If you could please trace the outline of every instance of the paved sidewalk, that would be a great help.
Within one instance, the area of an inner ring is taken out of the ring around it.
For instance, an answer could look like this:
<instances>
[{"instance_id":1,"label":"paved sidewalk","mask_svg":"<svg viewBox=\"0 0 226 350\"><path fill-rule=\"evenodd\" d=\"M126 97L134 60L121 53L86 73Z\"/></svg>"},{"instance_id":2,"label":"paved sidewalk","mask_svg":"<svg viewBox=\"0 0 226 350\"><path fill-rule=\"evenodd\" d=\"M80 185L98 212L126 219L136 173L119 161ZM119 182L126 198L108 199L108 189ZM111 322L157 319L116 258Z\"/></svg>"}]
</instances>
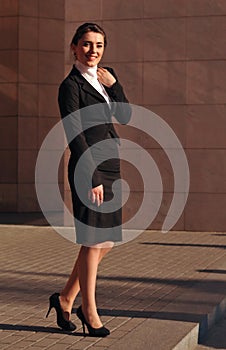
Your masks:
<instances>
[{"instance_id":1,"label":"paved sidewalk","mask_svg":"<svg viewBox=\"0 0 226 350\"><path fill-rule=\"evenodd\" d=\"M226 233L171 232L167 234L149 231L145 232L135 240L121 246L116 247L105 257L99 268L97 287L97 300L102 321L111 331L111 335L105 339L84 337L81 332L81 325L75 314L71 316L77 327L75 333L69 334L58 329L55 322L55 314L53 309L48 319L44 318L48 307L49 295L61 289L69 275L79 248L80 247L66 240L49 227L0 225L1 250L0 261L1 278L0 331L0 348L4 350L31 349L77 350L81 349L102 350L138 350L142 349L161 350L196 350L198 338L201 344L209 327L225 313L226 305ZM75 302L74 313L81 302L80 295ZM211 343L210 348L220 348L215 339L216 344Z\"/></svg>"}]
</instances>

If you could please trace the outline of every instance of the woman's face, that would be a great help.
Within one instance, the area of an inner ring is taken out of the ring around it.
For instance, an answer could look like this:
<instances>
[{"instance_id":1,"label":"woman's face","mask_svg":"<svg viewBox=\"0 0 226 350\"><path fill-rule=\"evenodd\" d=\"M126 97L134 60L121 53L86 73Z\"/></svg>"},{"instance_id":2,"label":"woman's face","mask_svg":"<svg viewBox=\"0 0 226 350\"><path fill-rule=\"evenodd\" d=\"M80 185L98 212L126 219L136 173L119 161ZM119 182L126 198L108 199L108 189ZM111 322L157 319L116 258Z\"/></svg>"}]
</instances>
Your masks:
<instances>
[{"instance_id":1,"label":"woman's face","mask_svg":"<svg viewBox=\"0 0 226 350\"><path fill-rule=\"evenodd\" d=\"M76 55L76 59L86 66L92 67L98 64L100 61L103 55L104 51L104 38L102 34L93 32L89 32L84 34L80 40L79 40L77 45L72 44L72 49Z\"/></svg>"}]
</instances>

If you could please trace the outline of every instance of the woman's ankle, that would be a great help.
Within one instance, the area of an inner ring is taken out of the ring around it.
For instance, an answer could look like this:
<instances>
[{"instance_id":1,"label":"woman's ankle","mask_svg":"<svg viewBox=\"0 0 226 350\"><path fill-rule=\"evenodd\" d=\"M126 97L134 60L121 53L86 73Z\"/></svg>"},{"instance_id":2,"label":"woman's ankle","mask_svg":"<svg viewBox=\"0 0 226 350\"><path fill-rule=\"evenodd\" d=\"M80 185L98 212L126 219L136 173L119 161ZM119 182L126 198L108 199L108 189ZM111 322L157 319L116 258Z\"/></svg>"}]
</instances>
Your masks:
<instances>
[{"instance_id":1,"label":"woman's ankle","mask_svg":"<svg viewBox=\"0 0 226 350\"><path fill-rule=\"evenodd\" d=\"M102 323L99 316L96 308L95 307L91 307L84 305L82 305L82 310L86 320L92 327L97 328L101 327L102 325Z\"/></svg>"},{"instance_id":2,"label":"woman's ankle","mask_svg":"<svg viewBox=\"0 0 226 350\"><path fill-rule=\"evenodd\" d=\"M63 310L63 311L71 313L72 308L74 300L72 300L66 296L60 293L59 299L60 301L61 306Z\"/></svg>"},{"instance_id":3,"label":"woman's ankle","mask_svg":"<svg viewBox=\"0 0 226 350\"><path fill-rule=\"evenodd\" d=\"M69 303L68 304L70 303L70 299L67 295L62 292L60 294L60 300L65 303Z\"/></svg>"}]
</instances>

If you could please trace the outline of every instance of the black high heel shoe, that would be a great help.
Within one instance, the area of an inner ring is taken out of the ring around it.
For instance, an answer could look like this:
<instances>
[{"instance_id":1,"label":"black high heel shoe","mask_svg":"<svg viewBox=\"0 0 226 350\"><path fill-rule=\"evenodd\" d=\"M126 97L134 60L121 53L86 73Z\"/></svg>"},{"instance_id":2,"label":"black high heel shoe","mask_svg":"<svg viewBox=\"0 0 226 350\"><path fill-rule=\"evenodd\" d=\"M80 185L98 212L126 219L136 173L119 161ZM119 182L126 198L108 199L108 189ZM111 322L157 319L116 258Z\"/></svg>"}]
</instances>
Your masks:
<instances>
[{"instance_id":1,"label":"black high heel shoe","mask_svg":"<svg viewBox=\"0 0 226 350\"><path fill-rule=\"evenodd\" d=\"M59 298L60 294L59 293L55 293L51 295L49 299L49 308L45 318L47 318L52 308L55 308L57 316L57 324L62 330L67 331L74 331L76 328L75 324L70 321L67 321L63 316L63 312L61 308Z\"/></svg>"},{"instance_id":2,"label":"black high heel shoe","mask_svg":"<svg viewBox=\"0 0 226 350\"><path fill-rule=\"evenodd\" d=\"M82 322L84 337L85 335L85 325L86 325L90 336L95 337L105 337L110 334L110 332L107 328L103 326L99 328L93 328L86 320L82 311L82 307L80 305L76 312L78 317L81 321Z\"/></svg>"}]
</instances>

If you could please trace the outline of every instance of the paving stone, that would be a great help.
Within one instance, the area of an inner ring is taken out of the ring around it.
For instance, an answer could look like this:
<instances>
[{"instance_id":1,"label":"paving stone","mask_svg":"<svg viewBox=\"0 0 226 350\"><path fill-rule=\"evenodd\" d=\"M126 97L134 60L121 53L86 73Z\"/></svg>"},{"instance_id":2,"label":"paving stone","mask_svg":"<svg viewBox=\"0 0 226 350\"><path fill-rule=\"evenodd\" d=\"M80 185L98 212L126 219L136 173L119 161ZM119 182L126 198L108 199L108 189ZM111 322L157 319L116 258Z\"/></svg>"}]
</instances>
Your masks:
<instances>
[{"instance_id":1,"label":"paving stone","mask_svg":"<svg viewBox=\"0 0 226 350\"><path fill-rule=\"evenodd\" d=\"M3 344L4 346L12 344L12 340L7 338L3 338L5 339L0 339L0 344L2 348Z\"/></svg>"},{"instance_id":2,"label":"paving stone","mask_svg":"<svg viewBox=\"0 0 226 350\"><path fill-rule=\"evenodd\" d=\"M116 330L111 331L111 339L119 339L126 335L127 332L124 330L120 330L116 329Z\"/></svg>"},{"instance_id":3,"label":"paving stone","mask_svg":"<svg viewBox=\"0 0 226 350\"><path fill-rule=\"evenodd\" d=\"M133 318L131 319L130 319L125 323L122 325L121 324L120 330L126 333L129 331L133 330L135 328L140 324L146 320L143 318Z\"/></svg>"},{"instance_id":4,"label":"paving stone","mask_svg":"<svg viewBox=\"0 0 226 350\"><path fill-rule=\"evenodd\" d=\"M106 350L106 346L100 346L97 344L94 345L88 348L89 349L105 350Z\"/></svg>"},{"instance_id":5,"label":"paving stone","mask_svg":"<svg viewBox=\"0 0 226 350\"><path fill-rule=\"evenodd\" d=\"M73 346L69 346L69 349L72 350L85 350L89 348L92 348L93 344L94 344L98 341L96 339L91 341L92 342L88 341L87 341L83 339L83 340L78 341L77 343L72 345Z\"/></svg>"},{"instance_id":6,"label":"paving stone","mask_svg":"<svg viewBox=\"0 0 226 350\"><path fill-rule=\"evenodd\" d=\"M77 339L79 338L75 336L70 336L66 337L62 338L64 339L59 339L56 344L64 344L64 346L68 345L68 346L76 343L80 340Z\"/></svg>"},{"instance_id":7,"label":"paving stone","mask_svg":"<svg viewBox=\"0 0 226 350\"><path fill-rule=\"evenodd\" d=\"M97 344L95 344L95 346L97 345L101 347L105 347L106 350L109 347L114 343L115 343L115 338L113 338L110 336L99 340Z\"/></svg>"},{"instance_id":8,"label":"paving stone","mask_svg":"<svg viewBox=\"0 0 226 350\"><path fill-rule=\"evenodd\" d=\"M49 347L48 346L48 350L64 350L68 349L68 346L64 344L63 344L58 343L53 345Z\"/></svg>"},{"instance_id":9,"label":"paving stone","mask_svg":"<svg viewBox=\"0 0 226 350\"><path fill-rule=\"evenodd\" d=\"M26 340L22 340L14 344L13 343L14 349L25 349L29 347L34 344L34 342L24 339Z\"/></svg>"},{"instance_id":10,"label":"paving stone","mask_svg":"<svg viewBox=\"0 0 226 350\"><path fill-rule=\"evenodd\" d=\"M43 348L48 348L46 347L51 346L55 344L57 342L51 338L47 337L45 338L40 340L36 342L36 346Z\"/></svg>"},{"instance_id":11,"label":"paving stone","mask_svg":"<svg viewBox=\"0 0 226 350\"><path fill-rule=\"evenodd\" d=\"M41 350L40 346L39 348L35 343L31 345L30 345L28 349L31 350L31 349L34 350Z\"/></svg>"}]
</instances>

